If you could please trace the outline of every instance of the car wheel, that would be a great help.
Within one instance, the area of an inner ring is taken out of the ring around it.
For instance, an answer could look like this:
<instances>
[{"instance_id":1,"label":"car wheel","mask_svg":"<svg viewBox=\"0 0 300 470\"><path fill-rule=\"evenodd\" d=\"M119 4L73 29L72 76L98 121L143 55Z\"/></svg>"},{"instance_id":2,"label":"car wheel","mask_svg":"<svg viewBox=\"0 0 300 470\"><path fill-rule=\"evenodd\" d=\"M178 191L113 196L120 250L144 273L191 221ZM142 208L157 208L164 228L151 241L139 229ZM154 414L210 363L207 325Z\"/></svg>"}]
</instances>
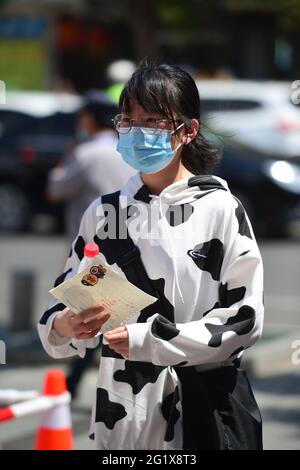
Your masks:
<instances>
[{"instance_id":1,"label":"car wheel","mask_svg":"<svg viewBox=\"0 0 300 470\"><path fill-rule=\"evenodd\" d=\"M4 183L0 183L0 232L16 232L20 231L25 228L28 222L29 213L30 213L28 200L27 199L25 193L16 186L12 184Z\"/></svg>"}]
</instances>

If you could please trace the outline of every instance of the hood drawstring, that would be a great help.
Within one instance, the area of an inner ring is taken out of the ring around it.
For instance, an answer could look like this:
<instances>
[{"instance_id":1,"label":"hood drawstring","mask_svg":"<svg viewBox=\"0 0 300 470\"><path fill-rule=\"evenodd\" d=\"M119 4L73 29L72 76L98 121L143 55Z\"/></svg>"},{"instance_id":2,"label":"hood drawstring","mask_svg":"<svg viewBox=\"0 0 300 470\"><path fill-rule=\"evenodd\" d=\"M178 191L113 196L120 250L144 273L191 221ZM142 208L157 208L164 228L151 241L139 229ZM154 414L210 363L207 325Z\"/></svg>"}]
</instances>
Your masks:
<instances>
[{"instance_id":1,"label":"hood drawstring","mask_svg":"<svg viewBox=\"0 0 300 470\"><path fill-rule=\"evenodd\" d=\"M175 276L175 280L182 303L184 304L184 300L180 286L175 260L175 253L173 247L172 238L171 240L168 224L164 215L162 208L162 198L159 196L150 194L151 197L157 199L155 200L159 200L159 212L162 218L164 226L165 226L165 230L171 251L171 255L174 272ZM174 290L173 288L172 295L172 304L175 305L174 300Z\"/></svg>"}]
</instances>

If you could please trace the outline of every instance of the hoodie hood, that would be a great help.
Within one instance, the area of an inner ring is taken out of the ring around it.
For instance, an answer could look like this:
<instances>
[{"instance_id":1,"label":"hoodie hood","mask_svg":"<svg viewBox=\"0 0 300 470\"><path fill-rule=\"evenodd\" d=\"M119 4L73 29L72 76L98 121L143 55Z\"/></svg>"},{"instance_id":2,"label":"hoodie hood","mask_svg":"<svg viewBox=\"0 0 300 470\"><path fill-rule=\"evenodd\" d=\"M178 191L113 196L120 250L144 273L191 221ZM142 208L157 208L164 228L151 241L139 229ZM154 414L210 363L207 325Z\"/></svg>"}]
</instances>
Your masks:
<instances>
[{"instance_id":1,"label":"hoodie hood","mask_svg":"<svg viewBox=\"0 0 300 470\"><path fill-rule=\"evenodd\" d=\"M134 200L149 203L154 199L161 199L165 205L176 205L190 203L200 198L205 194L219 190L229 191L229 189L226 181L219 177L210 175L199 175L177 181L163 189L159 195L153 195L143 181L140 173L139 172L131 177L122 191L122 195L134 198Z\"/></svg>"},{"instance_id":2,"label":"hoodie hood","mask_svg":"<svg viewBox=\"0 0 300 470\"><path fill-rule=\"evenodd\" d=\"M164 231L170 249L174 273L174 278L182 303L184 303L182 292L180 285L176 260L176 251L173 246L172 237L170 234L170 224L167 219L170 215L170 207L175 206L180 206L184 207L185 204L190 204L210 193L220 190L229 191L229 189L226 181L216 176L208 175L200 175L180 180L164 188L159 195L153 195L143 181L139 172L130 178L128 182L121 192L121 196L125 196L134 203L136 201L148 204L158 205L160 217L163 223ZM174 285L173 287L172 303L174 304Z\"/></svg>"}]
</instances>

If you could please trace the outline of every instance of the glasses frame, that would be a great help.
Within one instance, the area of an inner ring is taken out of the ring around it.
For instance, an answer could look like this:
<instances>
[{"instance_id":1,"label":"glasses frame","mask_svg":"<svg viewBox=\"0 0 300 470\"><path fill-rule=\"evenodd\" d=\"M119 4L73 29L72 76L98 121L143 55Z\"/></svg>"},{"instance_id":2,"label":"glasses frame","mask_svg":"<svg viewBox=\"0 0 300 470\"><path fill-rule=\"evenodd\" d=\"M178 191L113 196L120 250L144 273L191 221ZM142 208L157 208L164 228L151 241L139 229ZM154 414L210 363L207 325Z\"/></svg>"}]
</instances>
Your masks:
<instances>
[{"instance_id":1,"label":"glasses frame","mask_svg":"<svg viewBox=\"0 0 300 470\"><path fill-rule=\"evenodd\" d=\"M123 115L119 112L112 120L113 125L116 131L120 134L126 134L130 132L133 127L137 127L136 126L132 124L136 121L134 119L130 119L130 126L128 127L122 127L118 126L119 122L119 118ZM158 119L152 118L154 119L156 124L162 122L172 123L181 122L183 121L177 120L173 121L172 119L162 118L156 118ZM159 134L159 132L163 130L167 130L171 131L174 129L169 129L157 127L157 128L152 127L148 127L153 131L153 134ZM147 128L147 126L146 126L142 126L140 127Z\"/></svg>"}]
</instances>

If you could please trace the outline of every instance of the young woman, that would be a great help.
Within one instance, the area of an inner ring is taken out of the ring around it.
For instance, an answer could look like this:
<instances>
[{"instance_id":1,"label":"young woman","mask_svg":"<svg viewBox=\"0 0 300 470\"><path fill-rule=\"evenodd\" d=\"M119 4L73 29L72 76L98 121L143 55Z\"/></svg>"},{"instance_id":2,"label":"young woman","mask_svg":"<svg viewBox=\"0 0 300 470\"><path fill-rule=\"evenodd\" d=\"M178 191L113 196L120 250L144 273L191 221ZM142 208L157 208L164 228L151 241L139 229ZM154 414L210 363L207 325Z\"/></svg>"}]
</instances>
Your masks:
<instances>
[{"instance_id":1,"label":"young woman","mask_svg":"<svg viewBox=\"0 0 300 470\"><path fill-rule=\"evenodd\" d=\"M103 338L95 405L92 420L93 436L99 449L258 449L262 447L260 414L245 372L239 367L243 351L254 344L261 334L263 315L263 282L262 261L249 220L241 204L231 193L225 181L208 173L218 158L201 134L199 95L193 79L180 68L163 64L142 63L127 83L120 99L120 114L115 117L115 126L119 134L118 149L125 161L138 171L118 193L105 196L94 201L83 216L78 236L74 241L64 272L56 281L56 285L77 272L85 243L95 241L111 266L143 290L156 296L158 300L140 312L123 326L100 336L101 327L109 316L100 309L88 310L76 315L62 304L56 303L42 316L38 328L43 345L48 353L56 358L78 355L84 357L86 348L96 347ZM108 236L110 219L105 208L107 204L112 204L118 214L125 214L126 237ZM100 313L98 319L87 322L96 312ZM156 223L148 221L155 214Z\"/></svg>"}]
</instances>

